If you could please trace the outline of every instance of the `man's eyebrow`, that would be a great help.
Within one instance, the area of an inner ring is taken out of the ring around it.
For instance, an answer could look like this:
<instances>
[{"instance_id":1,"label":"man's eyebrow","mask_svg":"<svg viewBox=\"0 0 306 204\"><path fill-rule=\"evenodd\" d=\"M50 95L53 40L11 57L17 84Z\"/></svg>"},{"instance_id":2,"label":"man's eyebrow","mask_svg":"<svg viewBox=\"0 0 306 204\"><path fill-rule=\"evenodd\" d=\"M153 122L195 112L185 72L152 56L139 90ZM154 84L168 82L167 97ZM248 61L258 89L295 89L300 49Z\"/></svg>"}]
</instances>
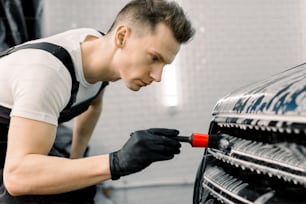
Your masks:
<instances>
[{"instance_id":1,"label":"man's eyebrow","mask_svg":"<svg viewBox=\"0 0 306 204\"><path fill-rule=\"evenodd\" d=\"M163 55L158 52L155 51L153 52L156 56L157 54L157 56L161 62L166 63L164 64L169 64L169 61L166 61L164 57L162 56Z\"/></svg>"}]
</instances>

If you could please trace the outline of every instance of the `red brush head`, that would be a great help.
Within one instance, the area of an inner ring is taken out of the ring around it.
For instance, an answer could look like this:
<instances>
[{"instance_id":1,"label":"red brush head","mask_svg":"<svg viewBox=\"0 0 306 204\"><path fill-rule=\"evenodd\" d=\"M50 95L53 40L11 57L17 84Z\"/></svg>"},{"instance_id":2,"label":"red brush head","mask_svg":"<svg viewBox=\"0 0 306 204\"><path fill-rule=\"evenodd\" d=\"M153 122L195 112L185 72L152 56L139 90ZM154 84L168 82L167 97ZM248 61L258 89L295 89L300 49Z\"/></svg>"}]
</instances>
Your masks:
<instances>
[{"instance_id":1,"label":"red brush head","mask_svg":"<svg viewBox=\"0 0 306 204\"><path fill-rule=\"evenodd\" d=\"M208 134L200 133L193 133L192 136L192 140L191 140L192 142L191 143L192 147L204 147L204 148L208 147L208 142L209 136Z\"/></svg>"}]
</instances>

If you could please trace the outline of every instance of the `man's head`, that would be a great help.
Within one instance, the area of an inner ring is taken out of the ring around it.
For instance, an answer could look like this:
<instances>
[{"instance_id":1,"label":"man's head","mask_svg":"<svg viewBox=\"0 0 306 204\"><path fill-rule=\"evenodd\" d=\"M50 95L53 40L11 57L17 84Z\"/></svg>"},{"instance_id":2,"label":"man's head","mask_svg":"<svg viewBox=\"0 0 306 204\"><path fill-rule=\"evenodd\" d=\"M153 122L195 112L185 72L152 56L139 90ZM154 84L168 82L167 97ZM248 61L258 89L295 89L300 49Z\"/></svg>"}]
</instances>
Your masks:
<instances>
[{"instance_id":1,"label":"man's head","mask_svg":"<svg viewBox=\"0 0 306 204\"><path fill-rule=\"evenodd\" d=\"M161 0L131 0L126 6L121 9L112 25L109 30L111 33L120 23L126 23L130 26L134 26L140 28L149 26L153 32L159 23L165 23L169 27L178 43L182 44L186 42L192 38L195 32L189 20L186 16L184 11L179 4L173 1Z\"/></svg>"},{"instance_id":2,"label":"man's head","mask_svg":"<svg viewBox=\"0 0 306 204\"><path fill-rule=\"evenodd\" d=\"M181 44L186 42L193 36L194 32L190 22L186 17L182 8L177 3L164 0L132 0L119 12L107 35L113 36L113 41L115 46L115 50L113 58L113 63L114 68L118 74L118 79L122 79L130 90L138 91L142 87L150 84L154 81L157 82L161 81L161 77L164 65L172 63L180 48Z\"/></svg>"}]
</instances>

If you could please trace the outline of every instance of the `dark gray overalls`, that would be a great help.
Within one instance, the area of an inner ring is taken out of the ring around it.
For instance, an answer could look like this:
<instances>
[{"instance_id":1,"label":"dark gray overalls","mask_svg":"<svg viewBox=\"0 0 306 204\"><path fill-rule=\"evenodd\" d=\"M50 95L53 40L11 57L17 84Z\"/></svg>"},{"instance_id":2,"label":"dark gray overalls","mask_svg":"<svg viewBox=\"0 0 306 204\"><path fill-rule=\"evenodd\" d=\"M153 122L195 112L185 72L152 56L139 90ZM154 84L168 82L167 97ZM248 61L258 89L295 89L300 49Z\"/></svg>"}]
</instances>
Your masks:
<instances>
[{"instance_id":1,"label":"dark gray overalls","mask_svg":"<svg viewBox=\"0 0 306 204\"><path fill-rule=\"evenodd\" d=\"M7 137L10 120L10 109L2 106L0 106L0 204L48 204L89 204L94 202L93 199L95 192L95 185L84 189L66 193L54 195L34 195L14 197L8 194L3 184L3 179L2 172L5 160L7 144ZM26 44L16 47L11 48L1 53L0 57L4 56L22 49L32 48L30 49L41 49L51 53L63 63L70 73L72 80L72 87L70 100L67 105L62 111L58 120L58 124L68 121L87 110L91 103L97 96L110 82L103 82L99 90L94 97L88 99L72 107L72 105L75 101L79 86L79 82L76 79L74 68L71 57L67 51L63 47L53 44L45 42L39 42L41 43ZM69 145L71 142L71 134L69 130L63 126L59 126L56 140L49 155L69 158L69 153L64 149L65 144ZM59 133L64 133L60 135Z\"/></svg>"}]
</instances>

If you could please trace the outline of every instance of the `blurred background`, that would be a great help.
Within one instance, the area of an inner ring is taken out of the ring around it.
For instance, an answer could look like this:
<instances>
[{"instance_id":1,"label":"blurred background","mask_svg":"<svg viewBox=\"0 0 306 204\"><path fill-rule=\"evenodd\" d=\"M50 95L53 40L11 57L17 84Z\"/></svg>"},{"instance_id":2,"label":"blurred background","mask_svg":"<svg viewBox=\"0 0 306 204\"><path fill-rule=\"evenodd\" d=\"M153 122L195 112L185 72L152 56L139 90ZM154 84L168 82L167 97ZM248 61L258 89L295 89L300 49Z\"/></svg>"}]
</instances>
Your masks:
<instances>
[{"instance_id":1,"label":"blurred background","mask_svg":"<svg viewBox=\"0 0 306 204\"><path fill-rule=\"evenodd\" d=\"M193 132L207 132L211 118L211 113L216 101L235 89L253 82L264 79L276 73L305 62L306 1L300 0L194 0L177 0L184 7L196 30L196 34L191 42L183 46L173 65L165 68L163 82L142 89L138 92L133 92L126 88L122 82L111 83L105 92L104 103L104 111L90 143L90 155L102 154L117 150L124 144L132 131L154 127L176 128L184 135L189 135ZM196 171L204 151L203 149L193 149L187 144L183 144L180 155L167 162L158 162L141 172L130 176L124 177L117 181L108 181L98 185L98 191L96 195L96 203L123 204L183 204L192 203L193 185ZM42 15L36 17L42 18L42 36L47 36L70 29L82 27L92 27L104 32L107 31L117 13L128 1L124 0L42 0Z\"/></svg>"}]
</instances>

